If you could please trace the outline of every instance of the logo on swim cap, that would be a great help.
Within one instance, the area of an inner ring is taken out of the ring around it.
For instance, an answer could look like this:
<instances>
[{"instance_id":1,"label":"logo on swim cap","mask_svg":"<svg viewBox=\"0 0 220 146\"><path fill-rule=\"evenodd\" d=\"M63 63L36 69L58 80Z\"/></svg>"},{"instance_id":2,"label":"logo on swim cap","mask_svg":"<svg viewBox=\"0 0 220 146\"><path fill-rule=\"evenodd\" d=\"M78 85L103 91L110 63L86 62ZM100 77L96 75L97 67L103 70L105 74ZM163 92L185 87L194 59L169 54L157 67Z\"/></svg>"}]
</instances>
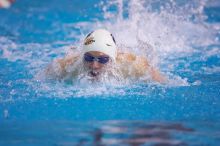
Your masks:
<instances>
[{"instance_id":1,"label":"logo on swim cap","mask_svg":"<svg viewBox=\"0 0 220 146\"><path fill-rule=\"evenodd\" d=\"M88 45L93 43L94 41L95 43L94 37L90 37L86 38L84 45Z\"/></svg>"}]
</instances>

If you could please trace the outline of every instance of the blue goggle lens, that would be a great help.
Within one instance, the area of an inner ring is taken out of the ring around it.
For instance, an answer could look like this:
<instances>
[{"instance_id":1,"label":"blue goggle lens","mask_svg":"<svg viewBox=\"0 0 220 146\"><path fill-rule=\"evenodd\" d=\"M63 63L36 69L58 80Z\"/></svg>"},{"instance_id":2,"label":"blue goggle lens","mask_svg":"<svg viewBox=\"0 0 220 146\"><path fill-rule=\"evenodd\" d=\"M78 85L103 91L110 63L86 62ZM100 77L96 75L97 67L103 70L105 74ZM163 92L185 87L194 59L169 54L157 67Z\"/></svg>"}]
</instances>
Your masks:
<instances>
[{"instance_id":1,"label":"blue goggle lens","mask_svg":"<svg viewBox=\"0 0 220 146\"><path fill-rule=\"evenodd\" d=\"M91 62L96 61L102 64L104 64L108 62L109 62L109 58L110 57L106 56L95 57L89 54L85 54L84 56L84 60L87 62Z\"/></svg>"}]
</instances>

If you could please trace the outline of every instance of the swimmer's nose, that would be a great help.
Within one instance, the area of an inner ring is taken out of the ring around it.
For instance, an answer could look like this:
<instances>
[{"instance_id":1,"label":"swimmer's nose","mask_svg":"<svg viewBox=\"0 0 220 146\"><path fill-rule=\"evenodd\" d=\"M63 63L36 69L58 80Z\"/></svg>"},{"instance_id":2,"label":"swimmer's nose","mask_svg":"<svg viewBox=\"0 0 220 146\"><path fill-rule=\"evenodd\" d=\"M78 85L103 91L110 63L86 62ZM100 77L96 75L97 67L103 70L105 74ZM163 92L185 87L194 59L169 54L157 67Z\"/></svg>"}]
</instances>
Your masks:
<instances>
[{"instance_id":1,"label":"swimmer's nose","mask_svg":"<svg viewBox=\"0 0 220 146\"><path fill-rule=\"evenodd\" d=\"M100 64L96 61L93 61L91 65L91 68L94 69L99 69L100 68Z\"/></svg>"}]
</instances>

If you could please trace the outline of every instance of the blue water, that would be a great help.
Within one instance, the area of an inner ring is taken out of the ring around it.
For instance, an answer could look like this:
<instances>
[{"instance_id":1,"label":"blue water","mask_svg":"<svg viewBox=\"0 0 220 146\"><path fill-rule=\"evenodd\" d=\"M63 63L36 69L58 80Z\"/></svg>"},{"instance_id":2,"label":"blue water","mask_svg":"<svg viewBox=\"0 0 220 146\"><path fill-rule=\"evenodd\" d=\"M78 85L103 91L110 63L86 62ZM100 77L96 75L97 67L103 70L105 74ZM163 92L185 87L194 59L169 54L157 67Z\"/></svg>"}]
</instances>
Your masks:
<instances>
[{"instance_id":1,"label":"blue water","mask_svg":"<svg viewBox=\"0 0 220 146\"><path fill-rule=\"evenodd\" d=\"M188 1L166 1L162 2L154 1L147 2L139 0L111 1L73 1L69 0L37 1L22 0L16 2L8 9L0 9L0 145L54 145L58 146L81 145L190 145L220 145L220 127L219 123L220 115L220 12L220 4L217 0L192 2ZM148 50L144 50L145 55L152 59L152 63L164 73L170 80L166 85L160 85L154 82L145 83L138 81L122 86L100 85L92 87L87 85L66 83L54 80L39 80L38 76L45 67L56 58L63 57L71 46L78 46L86 34L98 27L105 27L115 34L118 44L132 48L139 54L140 44L146 41L152 45L155 49L151 55Z\"/></svg>"}]
</instances>

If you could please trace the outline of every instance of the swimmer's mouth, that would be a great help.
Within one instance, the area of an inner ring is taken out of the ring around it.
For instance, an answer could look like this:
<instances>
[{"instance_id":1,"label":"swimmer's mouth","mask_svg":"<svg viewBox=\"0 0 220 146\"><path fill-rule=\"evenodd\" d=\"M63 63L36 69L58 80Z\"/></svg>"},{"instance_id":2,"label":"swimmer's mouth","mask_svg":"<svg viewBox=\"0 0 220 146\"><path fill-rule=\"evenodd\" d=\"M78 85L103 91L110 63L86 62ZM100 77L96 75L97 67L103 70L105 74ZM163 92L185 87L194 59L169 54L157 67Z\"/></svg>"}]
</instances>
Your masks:
<instances>
[{"instance_id":1,"label":"swimmer's mouth","mask_svg":"<svg viewBox=\"0 0 220 146\"><path fill-rule=\"evenodd\" d=\"M100 73L96 71L90 71L89 74L91 77L95 77L99 75Z\"/></svg>"}]
</instances>

